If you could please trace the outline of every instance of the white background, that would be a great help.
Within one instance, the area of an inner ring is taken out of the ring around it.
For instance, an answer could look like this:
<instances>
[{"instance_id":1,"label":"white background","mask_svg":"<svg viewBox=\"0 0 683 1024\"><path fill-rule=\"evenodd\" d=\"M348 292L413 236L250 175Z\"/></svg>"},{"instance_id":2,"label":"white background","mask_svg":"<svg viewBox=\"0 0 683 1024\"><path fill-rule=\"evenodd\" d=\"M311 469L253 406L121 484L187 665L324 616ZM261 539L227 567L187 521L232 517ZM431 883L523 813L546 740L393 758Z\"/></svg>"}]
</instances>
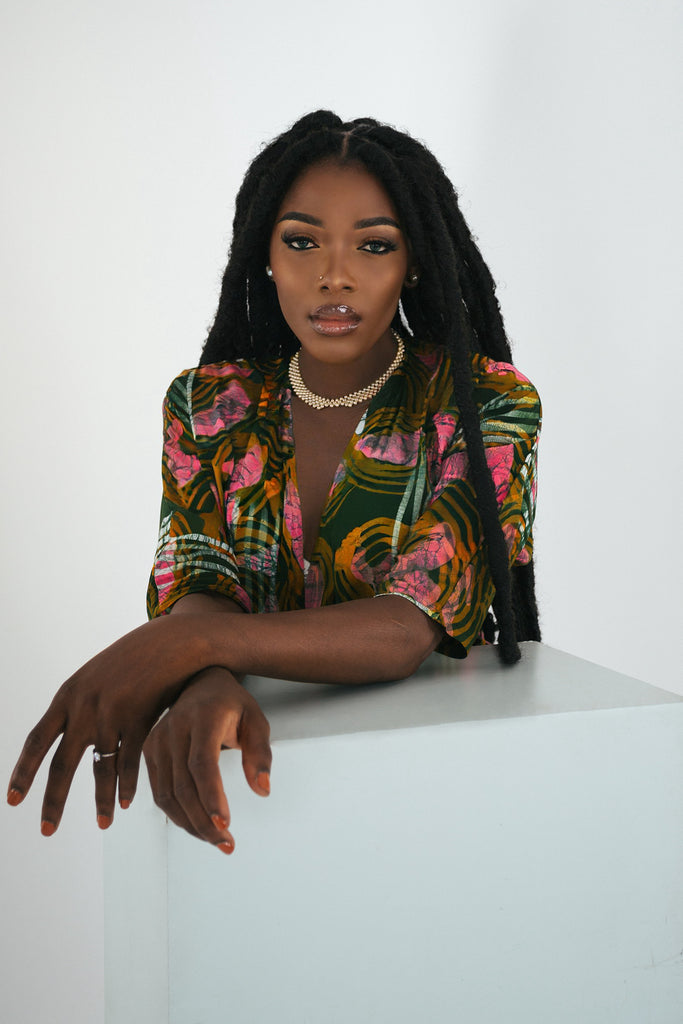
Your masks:
<instances>
[{"instance_id":1,"label":"white background","mask_svg":"<svg viewBox=\"0 0 683 1024\"><path fill-rule=\"evenodd\" d=\"M158 528L161 399L171 377L196 362L215 307L228 245L234 193L259 146L307 110L328 106L347 118L369 114L408 129L435 151L460 191L462 206L493 271L518 364L540 389L545 409L536 546L545 642L658 685L683 692L678 654L681 608L679 404L681 148L675 99L680 90L681 8L674 0L434 0L379 2L248 4L215 0L3 1L0 10L1 161L0 218L3 458L2 547L3 703L0 768L7 777L26 733L62 679L96 651L143 619L145 586ZM40 784L19 810L0 810L3 868L0 886L2 1016L8 1023L99 1024L103 1018L101 838L95 827L88 765L83 765L60 831L49 841L39 837Z\"/></svg>"}]
</instances>

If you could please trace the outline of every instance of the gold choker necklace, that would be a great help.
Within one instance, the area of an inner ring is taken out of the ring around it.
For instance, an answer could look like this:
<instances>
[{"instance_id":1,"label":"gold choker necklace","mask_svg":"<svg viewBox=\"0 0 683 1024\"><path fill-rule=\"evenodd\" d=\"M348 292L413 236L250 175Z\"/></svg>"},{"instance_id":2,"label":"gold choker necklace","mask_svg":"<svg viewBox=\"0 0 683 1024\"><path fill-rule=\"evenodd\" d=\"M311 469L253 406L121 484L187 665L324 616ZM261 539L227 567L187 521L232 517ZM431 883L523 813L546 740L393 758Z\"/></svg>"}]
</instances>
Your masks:
<instances>
[{"instance_id":1,"label":"gold choker necklace","mask_svg":"<svg viewBox=\"0 0 683 1024\"><path fill-rule=\"evenodd\" d=\"M316 409L343 407L349 408L371 399L378 393L389 378L396 370L402 362L405 352L405 345L403 340L396 331L391 331L397 343L397 352L395 358L385 372L372 383L364 388L346 395L335 398L327 398L316 394L308 389L303 382L299 366L299 350L292 356L289 366L289 380L292 389L299 399Z\"/></svg>"}]
</instances>

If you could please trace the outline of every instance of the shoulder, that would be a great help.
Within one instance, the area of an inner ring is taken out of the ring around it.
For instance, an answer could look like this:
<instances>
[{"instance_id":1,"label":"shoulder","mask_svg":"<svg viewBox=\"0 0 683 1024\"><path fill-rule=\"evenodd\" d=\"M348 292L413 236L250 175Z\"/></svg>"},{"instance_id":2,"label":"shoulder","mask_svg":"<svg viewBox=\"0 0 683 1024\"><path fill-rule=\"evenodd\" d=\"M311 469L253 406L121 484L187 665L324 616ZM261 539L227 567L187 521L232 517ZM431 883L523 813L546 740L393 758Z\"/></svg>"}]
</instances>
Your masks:
<instances>
[{"instance_id":1,"label":"shoulder","mask_svg":"<svg viewBox=\"0 0 683 1024\"><path fill-rule=\"evenodd\" d=\"M240 360L235 362L223 362L205 365L184 371L173 380L166 393L165 410L167 416L174 415L183 420L196 438L214 436L220 432L231 429L254 415L262 403L264 393L275 395L281 387L282 360L263 362Z\"/></svg>"},{"instance_id":2,"label":"shoulder","mask_svg":"<svg viewBox=\"0 0 683 1024\"><path fill-rule=\"evenodd\" d=\"M541 404L537 390L528 378L512 364L495 361L480 354L471 356L471 394L478 412L483 436L511 436L533 438L540 432L541 416ZM426 420L434 425L438 434L451 433L454 438L460 435L461 416L453 376L452 362L448 350L441 346L413 343L406 364L406 375L410 381L407 403L415 408L421 407Z\"/></svg>"},{"instance_id":3,"label":"shoulder","mask_svg":"<svg viewBox=\"0 0 683 1024\"><path fill-rule=\"evenodd\" d=\"M474 354L471 358L471 375L473 392L476 404L481 407L496 398L505 398L512 402L539 403L538 393L528 377L512 364L493 360L481 354ZM430 401L442 406L452 406L455 402L451 356L445 347L417 342L413 342L408 350L406 362L407 373L413 381L419 381L426 395Z\"/></svg>"},{"instance_id":4,"label":"shoulder","mask_svg":"<svg viewBox=\"0 0 683 1024\"><path fill-rule=\"evenodd\" d=\"M479 410L482 422L505 422L509 425L513 425L522 433L533 435L539 433L541 421L541 404L539 395L534 385L520 370L510 363L498 362L481 355L475 355L472 360L472 376L474 397Z\"/></svg>"},{"instance_id":5,"label":"shoulder","mask_svg":"<svg viewBox=\"0 0 683 1024\"><path fill-rule=\"evenodd\" d=\"M512 364L493 360L477 353L471 360L473 382L475 387L497 392L501 394L509 391L531 392L536 390L528 377Z\"/></svg>"}]
</instances>

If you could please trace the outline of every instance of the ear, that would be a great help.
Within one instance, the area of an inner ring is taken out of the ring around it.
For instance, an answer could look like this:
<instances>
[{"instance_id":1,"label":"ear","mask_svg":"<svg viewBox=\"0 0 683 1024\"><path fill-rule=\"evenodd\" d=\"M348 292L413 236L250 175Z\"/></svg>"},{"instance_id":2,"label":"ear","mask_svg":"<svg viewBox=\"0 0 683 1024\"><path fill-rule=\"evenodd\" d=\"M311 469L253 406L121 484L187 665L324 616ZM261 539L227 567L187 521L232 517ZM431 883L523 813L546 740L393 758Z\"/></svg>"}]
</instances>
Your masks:
<instances>
[{"instance_id":1,"label":"ear","mask_svg":"<svg viewBox=\"0 0 683 1024\"><path fill-rule=\"evenodd\" d=\"M411 289L417 286L420 276L416 266L409 269L408 273L404 282L404 287Z\"/></svg>"}]
</instances>

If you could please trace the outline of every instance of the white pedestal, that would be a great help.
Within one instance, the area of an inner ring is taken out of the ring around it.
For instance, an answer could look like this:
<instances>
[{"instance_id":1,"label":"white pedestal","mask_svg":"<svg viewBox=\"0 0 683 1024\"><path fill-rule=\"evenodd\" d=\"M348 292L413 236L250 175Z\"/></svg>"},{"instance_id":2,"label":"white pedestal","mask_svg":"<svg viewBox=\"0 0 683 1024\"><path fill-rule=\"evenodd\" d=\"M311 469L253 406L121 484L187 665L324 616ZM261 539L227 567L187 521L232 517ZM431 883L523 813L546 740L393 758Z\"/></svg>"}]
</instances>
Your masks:
<instances>
[{"instance_id":1,"label":"white pedestal","mask_svg":"<svg viewBox=\"0 0 683 1024\"><path fill-rule=\"evenodd\" d=\"M222 756L237 852L228 858L165 823L145 787L108 835L105 854L107 1023L112 1024L261 1024L455 1022L482 1024L679 1024L683 1016L683 699L541 645L526 644L522 664L503 670L491 648L476 649L463 664L434 655L414 678L397 684L352 688L253 680L251 684L271 722L274 748L271 797L259 800L245 785L237 751Z\"/></svg>"}]
</instances>

